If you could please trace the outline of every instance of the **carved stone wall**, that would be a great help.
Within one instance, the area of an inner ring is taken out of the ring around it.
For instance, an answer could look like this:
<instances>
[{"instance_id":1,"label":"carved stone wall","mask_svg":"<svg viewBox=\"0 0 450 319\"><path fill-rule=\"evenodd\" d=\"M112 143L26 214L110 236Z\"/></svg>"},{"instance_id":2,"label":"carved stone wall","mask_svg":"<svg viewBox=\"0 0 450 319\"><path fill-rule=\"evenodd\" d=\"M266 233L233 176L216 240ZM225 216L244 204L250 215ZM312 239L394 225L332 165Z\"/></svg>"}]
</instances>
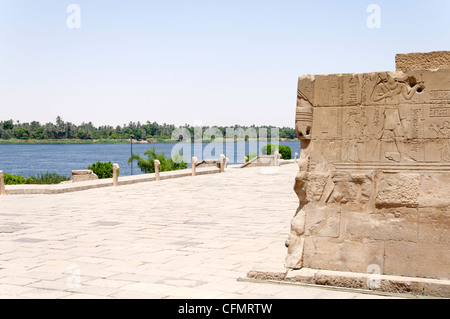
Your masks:
<instances>
[{"instance_id":1,"label":"carved stone wall","mask_svg":"<svg viewBox=\"0 0 450 319\"><path fill-rule=\"evenodd\" d=\"M296 128L301 144L299 172L296 178L294 189L299 198L299 207L291 223L291 232L287 241L288 252L285 266L296 270L302 267L343 271L366 272L371 265L378 265L382 274L433 278L450 279L450 69L434 70L415 70L404 72L380 72L376 73L303 76L299 78L298 85Z\"/></svg>"},{"instance_id":2,"label":"carved stone wall","mask_svg":"<svg viewBox=\"0 0 450 319\"><path fill-rule=\"evenodd\" d=\"M399 71L417 70L424 69L437 69L450 68L450 51L433 51L435 52L420 53L396 54L396 70Z\"/></svg>"}]
</instances>

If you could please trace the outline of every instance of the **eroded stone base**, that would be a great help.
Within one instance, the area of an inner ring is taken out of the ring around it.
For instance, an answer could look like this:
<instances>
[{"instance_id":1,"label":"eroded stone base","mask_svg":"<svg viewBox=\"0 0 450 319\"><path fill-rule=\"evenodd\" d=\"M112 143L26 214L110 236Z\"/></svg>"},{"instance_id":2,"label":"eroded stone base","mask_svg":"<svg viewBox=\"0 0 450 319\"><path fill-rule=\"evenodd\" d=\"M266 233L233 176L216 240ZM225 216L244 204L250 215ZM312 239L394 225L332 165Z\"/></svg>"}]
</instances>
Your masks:
<instances>
[{"instance_id":1,"label":"eroded stone base","mask_svg":"<svg viewBox=\"0 0 450 319\"><path fill-rule=\"evenodd\" d=\"M444 280L430 279L411 277L378 275L367 273L346 272L323 270L304 268L299 270L279 271L280 272L257 270L252 270L247 274L247 278L259 280L269 280L316 285L339 287L393 293L403 293L424 296L429 296L445 298L450 298L450 280Z\"/></svg>"},{"instance_id":2,"label":"eroded stone base","mask_svg":"<svg viewBox=\"0 0 450 319\"><path fill-rule=\"evenodd\" d=\"M308 268L366 273L369 267L377 267L382 275L395 275L450 280L450 234L448 230L450 225L450 193L446 185L450 185L450 173L422 173L374 172L366 173L338 172L331 170L325 174L320 172L310 172L307 178L296 184L296 190L306 202L291 221L291 232L287 242L288 250L285 266L292 269Z\"/></svg>"}]
</instances>

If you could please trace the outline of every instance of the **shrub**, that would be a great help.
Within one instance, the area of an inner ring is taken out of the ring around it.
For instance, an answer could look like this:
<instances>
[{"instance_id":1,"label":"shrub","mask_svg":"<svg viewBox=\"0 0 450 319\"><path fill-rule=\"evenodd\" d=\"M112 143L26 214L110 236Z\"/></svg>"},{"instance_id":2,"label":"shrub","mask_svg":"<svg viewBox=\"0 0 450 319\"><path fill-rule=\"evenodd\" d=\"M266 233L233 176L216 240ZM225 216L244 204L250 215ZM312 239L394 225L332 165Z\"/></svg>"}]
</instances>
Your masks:
<instances>
[{"instance_id":1,"label":"shrub","mask_svg":"<svg viewBox=\"0 0 450 319\"><path fill-rule=\"evenodd\" d=\"M262 147L262 154L265 154L270 155L274 153L277 148L278 148L279 152L281 155L282 159L283 159L287 160L292 158L292 151L290 147L289 146L274 144L267 144Z\"/></svg>"},{"instance_id":2,"label":"shrub","mask_svg":"<svg viewBox=\"0 0 450 319\"><path fill-rule=\"evenodd\" d=\"M68 179L66 176L55 173L50 173L39 173L36 175L31 176L27 178L23 177L19 175L6 174L4 175L5 185L9 185L32 184L58 184L63 181L67 181Z\"/></svg>"},{"instance_id":3,"label":"shrub","mask_svg":"<svg viewBox=\"0 0 450 319\"><path fill-rule=\"evenodd\" d=\"M5 185L13 185L22 184L26 184L27 180L27 179L19 175L5 174L4 175L4 179Z\"/></svg>"},{"instance_id":4,"label":"shrub","mask_svg":"<svg viewBox=\"0 0 450 319\"><path fill-rule=\"evenodd\" d=\"M97 175L99 179L113 178L113 165L110 161L108 162L98 162L93 164L88 167L88 169L93 171L93 173Z\"/></svg>"},{"instance_id":5,"label":"shrub","mask_svg":"<svg viewBox=\"0 0 450 319\"><path fill-rule=\"evenodd\" d=\"M51 173L47 172L48 173L39 173L36 175L30 176L27 180L26 184L58 184L64 181L67 181L68 179L66 176L55 173Z\"/></svg>"}]
</instances>

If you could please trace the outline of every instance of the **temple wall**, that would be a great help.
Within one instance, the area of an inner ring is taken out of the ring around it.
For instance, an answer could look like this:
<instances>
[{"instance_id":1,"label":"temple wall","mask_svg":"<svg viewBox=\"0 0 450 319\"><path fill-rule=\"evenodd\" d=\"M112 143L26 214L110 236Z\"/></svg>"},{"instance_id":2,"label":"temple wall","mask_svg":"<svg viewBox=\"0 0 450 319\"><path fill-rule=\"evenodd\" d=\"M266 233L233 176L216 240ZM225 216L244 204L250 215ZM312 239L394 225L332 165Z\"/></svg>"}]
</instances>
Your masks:
<instances>
[{"instance_id":1,"label":"temple wall","mask_svg":"<svg viewBox=\"0 0 450 319\"><path fill-rule=\"evenodd\" d=\"M294 269L307 268L360 272L365 272L375 264L381 270L381 274L446 279L450 278L450 69L414 70L404 72L390 72L305 76L299 77L296 120L296 130L301 143L299 169L294 188L299 198L299 207L291 223L291 233L286 243L288 247L286 267ZM400 58L397 67L408 64Z\"/></svg>"},{"instance_id":2,"label":"temple wall","mask_svg":"<svg viewBox=\"0 0 450 319\"><path fill-rule=\"evenodd\" d=\"M396 70L399 71L417 70L426 69L441 69L450 68L450 51L433 51L435 52L421 53L396 54Z\"/></svg>"}]
</instances>

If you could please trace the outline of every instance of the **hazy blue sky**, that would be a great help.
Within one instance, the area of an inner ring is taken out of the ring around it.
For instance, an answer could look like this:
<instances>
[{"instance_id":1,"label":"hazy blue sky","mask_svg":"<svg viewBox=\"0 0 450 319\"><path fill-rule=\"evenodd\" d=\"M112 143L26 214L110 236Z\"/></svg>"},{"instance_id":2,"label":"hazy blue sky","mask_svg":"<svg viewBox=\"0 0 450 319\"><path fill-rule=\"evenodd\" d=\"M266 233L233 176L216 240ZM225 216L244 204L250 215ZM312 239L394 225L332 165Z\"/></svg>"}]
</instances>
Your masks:
<instances>
[{"instance_id":1,"label":"hazy blue sky","mask_svg":"<svg viewBox=\"0 0 450 319\"><path fill-rule=\"evenodd\" d=\"M96 125L121 125L130 121L155 121L179 125L201 121L205 125L264 124L294 127L297 77L303 74L320 74L395 70L395 53L422 52L450 49L450 0L407 1L401 0L371 1L359 0L299 1L289 0L165 1L47 0L0 0L0 120L12 119L24 122L35 120L42 122L54 121L57 115L76 124L90 120ZM81 28L70 29L65 22L70 14L65 11L72 2L81 8ZM370 4L377 4L381 10L381 28L368 29L366 21L370 14L365 11Z\"/></svg>"}]
</instances>

